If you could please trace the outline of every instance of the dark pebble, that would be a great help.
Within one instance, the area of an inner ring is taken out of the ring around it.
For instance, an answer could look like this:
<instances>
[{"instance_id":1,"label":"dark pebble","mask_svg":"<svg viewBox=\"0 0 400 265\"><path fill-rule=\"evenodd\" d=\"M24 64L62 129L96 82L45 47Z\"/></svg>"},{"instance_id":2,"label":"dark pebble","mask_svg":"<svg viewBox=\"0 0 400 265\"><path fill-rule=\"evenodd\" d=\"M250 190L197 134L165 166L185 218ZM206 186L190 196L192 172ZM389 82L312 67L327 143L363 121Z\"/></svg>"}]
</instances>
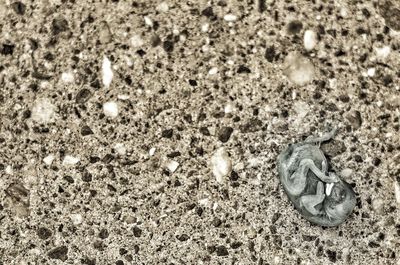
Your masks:
<instances>
[{"instance_id":1,"label":"dark pebble","mask_svg":"<svg viewBox=\"0 0 400 265\"><path fill-rule=\"evenodd\" d=\"M210 133L207 127L200 127L199 131L204 135L206 136L210 136Z\"/></svg>"},{"instance_id":2,"label":"dark pebble","mask_svg":"<svg viewBox=\"0 0 400 265\"><path fill-rule=\"evenodd\" d=\"M89 126L85 125L84 124L81 128L81 135L84 136L90 135L94 133L93 132Z\"/></svg>"},{"instance_id":3,"label":"dark pebble","mask_svg":"<svg viewBox=\"0 0 400 265\"><path fill-rule=\"evenodd\" d=\"M219 218L215 217L212 222L212 225L215 227L219 227L222 223L222 222Z\"/></svg>"},{"instance_id":4,"label":"dark pebble","mask_svg":"<svg viewBox=\"0 0 400 265\"><path fill-rule=\"evenodd\" d=\"M266 58L268 62L272 62L276 60L277 59L277 55L275 49L275 47L273 46L269 46L271 47L267 47L265 53L265 58Z\"/></svg>"},{"instance_id":5,"label":"dark pebble","mask_svg":"<svg viewBox=\"0 0 400 265\"><path fill-rule=\"evenodd\" d=\"M237 73L241 74L242 73L251 73L251 70L247 67L243 65L240 65L237 71Z\"/></svg>"},{"instance_id":6,"label":"dark pebble","mask_svg":"<svg viewBox=\"0 0 400 265\"><path fill-rule=\"evenodd\" d=\"M67 181L67 182L71 184L74 183L74 180L71 176L67 175L62 178Z\"/></svg>"},{"instance_id":7,"label":"dark pebble","mask_svg":"<svg viewBox=\"0 0 400 265\"><path fill-rule=\"evenodd\" d=\"M236 242L231 243L230 247L233 249L236 249L242 246L243 243L238 241L234 241Z\"/></svg>"},{"instance_id":8,"label":"dark pebble","mask_svg":"<svg viewBox=\"0 0 400 265\"><path fill-rule=\"evenodd\" d=\"M331 103L327 103L326 106L325 110L326 109L328 111L333 112L337 112L339 110L337 106L335 105L337 104Z\"/></svg>"},{"instance_id":9,"label":"dark pebble","mask_svg":"<svg viewBox=\"0 0 400 265\"><path fill-rule=\"evenodd\" d=\"M45 240L51 237L52 233L50 230L44 227L40 227L37 231L37 234L40 239Z\"/></svg>"},{"instance_id":10,"label":"dark pebble","mask_svg":"<svg viewBox=\"0 0 400 265\"><path fill-rule=\"evenodd\" d=\"M228 141L229 140L231 135L233 131L233 128L231 127L222 127L219 131L218 135L218 139L222 142L224 143Z\"/></svg>"},{"instance_id":11,"label":"dark pebble","mask_svg":"<svg viewBox=\"0 0 400 265\"><path fill-rule=\"evenodd\" d=\"M153 37L152 35L151 42L152 47L155 47L161 44L162 41L161 40L159 36L158 35L154 35Z\"/></svg>"},{"instance_id":12,"label":"dark pebble","mask_svg":"<svg viewBox=\"0 0 400 265\"><path fill-rule=\"evenodd\" d=\"M337 261L337 255L336 251L326 250L326 253L329 260L334 263Z\"/></svg>"},{"instance_id":13,"label":"dark pebble","mask_svg":"<svg viewBox=\"0 0 400 265\"><path fill-rule=\"evenodd\" d=\"M124 262L121 260L117 260L115 264L118 265L124 265Z\"/></svg>"},{"instance_id":14,"label":"dark pebble","mask_svg":"<svg viewBox=\"0 0 400 265\"><path fill-rule=\"evenodd\" d=\"M135 226L133 228L133 233L135 237L141 237L142 233L142 231L139 227Z\"/></svg>"},{"instance_id":15,"label":"dark pebble","mask_svg":"<svg viewBox=\"0 0 400 265\"><path fill-rule=\"evenodd\" d=\"M168 158L173 158L178 157L182 154L178 151L174 151L176 152L172 152L168 154L167 155Z\"/></svg>"},{"instance_id":16,"label":"dark pebble","mask_svg":"<svg viewBox=\"0 0 400 265\"><path fill-rule=\"evenodd\" d=\"M91 91L87 89L83 88L85 89L81 89L77 94L75 98L75 102L78 104L82 104L86 102L92 95Z\"/></svg>"},{"instance_id":17,"label":"dark pebble","mask_svg":"<svg viewBox=\"0 0 400 265\"><path fill-rule=\"evenodd\" d=\"M197 87L197 81L192 79L189 79L189 83L190 85L195 87L196 85Z\"/></svg>"},{"instance_id":18,"label":"dark pebble","mask_svg":"<svg viewBox=\"0 0 400 265\"><path fill-rule=\"evenodd\" d=\"M360 111L354 110L352 111L351 111L345 116L347 120L348 120L350 124L353 129L357 129L361 127L362 123L362 119Z\"/></svg>"},{"instance_id":19,"label":"dark pebble","mask_svg":"<svg viewBox=\"0 0 400 265\"><path fill-rule=\"evenodd\" d=\"M210 7L208 7L203 10L202 10L201 14L204 16L209 17L213 17L214 15L213 9L210 5Z\"/></svg>"},{"instance_id":20,"label":"dark pebble","mask_svg":"<svg viewBox=\"0 0 400 265\"><path fill-rule=\"evenodd\" d=\"M237 181L239 178L239 176L237 172L236 171L232 171L230 175L230 180L233 181Z\"/></svg>"},{"instance_id":21,"label":"dark pebble","mask_svg":"<svg viewBox=\"0 0 400 265\"><path fill-rule=\"evenodd\" d=\"M173 134L173 129L167 129L162 131L162 135L160 135L164 138L172 138Z\"/></svg>"},{"instance_id":22,"label":"dark pebble","mask_svg":"<svg viewBox=\"0 0 400 265\"><path fill-rule=\"evenodd\" d=\"M218 257L219 256L227 256L229 253L225 246L220 245L222 246L217 246L215 250Z\"/></svg>"},{"instance_id":23,"label":"dark pebble","mask_svg":"<svg viewBox=\"0 0 400 265\"><path fill-rule=\"evenodd\" d=\"M186 241L190 238L189 237L187 234L184 234L177 236L177 239L180 241Z\"/></svg>"},{"instance_id":24,"label":"dark pebble","mask_svg":"<svg viewBox=\"0 0 400 265\"><path fill-rule=\"evenodd\" d=\"M334 157L341 154L345 152L347 148L343 142L338 140L334 140L322 144L321 147L321 149L327 156Z\"/></svg>"},{"instance_id":25,"label":"dark pebble","mask_svg":"<svg viewBox=\"0 0 400 265\"><path fill-rule=\"evenodd\" d=\"M87 182L91 182L92 180L92 174L88 173L90 172L85 171L82 176L82 181Z\"/></svg>"},{"instance_id":26,"label":"dark pebble","mask_svg":"<svg viewBox=\"0 0 400 265\"><path fill-rule=\"evenodd\" d=\"M58 259L64 261L66 261L68 258L67 253L68 255L68 247L66 246L61 246L53 249L48 252L48 256L52 259Z\"/></svg>"},{"instance_id":27,"label":"dark pebble","mask_svg":"<svg viewBox=\"0 0 400 265\"><path fill-rule=\"evenodd\" d=\"M120 248L119 250L119 254L122 255L124 255L128 253L128 251L124 248Z\"/></svg>"},{"instance_id":28,"label":"dark pebble","mask_svg":"<svg viewBox=\"0 0 400 265\"><path fill-rule=\"evenodd\" d=\"M112 161L114 160L114 156L111 154L107 154L103 157L102 161L103 163L108 164Z\"/></svg>"},{"instance_id":29,"label":"dark pebble","mask_svg":"<svg viewBox=\"0 0 400 265\"><path fill-rule=\"evenodd\" d=\"M362 157L360 155L356 155L355 154L354 159L357 163L362 163L363 161Z\"/></svg>"},{"instance_id":30,"label":"dark pebble","mask_svg":"<svg viewBox=\"0 0 400 265\"><path fill-rule=\"evenodd\" d=\"M374 158L372 162L374 166L378 167L381 163L381 159L380 159L376 157L377 158Z\"/></svg>"},{"instance_id":31,"label":"dark pebble","mask_svg":"<svg viewBox=\"0 0 400 265\"><path fill-rule=\"evenodd\" d=\"M350 99L348 95L340 95L339 98L339 100L345 103L347 103L351 100Z\"/></svg>"},{"instance_id":32,"label":"dark pebble","mask_svg":"<svg viewBox=\"0 0 400 265\"><path fill-rule=\"evenodd\" d=\"M17 1L13 3L12 2L11 6L15 13L19 15L24 15L26 10L26 5L19 1Z\"/></svg>"},{"instance_id":33,"label":"dark pebble","mask_svg":"<svg viewBox=\"0 0 400 265\"><path fill-rule=\"evenodd\" d=\"M301 29L302 31L303 26L302 22L297 20L294 20L288 23L290 24L287 25L287 29L288 33L294 35L300 33Z\"/></svg>"},{"instance_id":34,"label":"dark pebble","mask_svg":"<svg viewBox=\"0 0 400 265\"><path fill-rule=\"evenodd\" d=\"M6 55L12 55L15 47L15 45L11 44L2 44L1 53L1 54Z\"/></svg>"},{"instance_id":35,"label":"dark pebble","mask_svg":"<svg viewBox=\"0 0 400 265\"><path fill-rule=\"evenodd\" d=\"M252 133L261 130L263 123L262 125L262 121L256 118L251 118L249 121L244 124L240 126L240 131L243 133Z\"/></svg>"},{"instance_id":36,"label":"dark pebble","mask_svg":"<svg viewBox=\"0 0 400 265\"><path fill-rule=\"evenodd\" d=\"M171 41L167 41L169 40L163 42L163 49L167 52L169 53L173 51L174 47L174 43Z\"/></svg>"},{"instance_id":37,"label":"dark pebble","mask_svg":"<svg viewBox=\"0 0 400 265\"><path fill-rule=\"evenodd\" d=\"M100 230L99 234L99 238L104 239L108 238L109 235L108 230L103 228L103 229Z\"/></svg>"},{"instance_id":38,"label":"dark pebble","mask_svg":"<svg viewBox=\"0 0 400 265\"><path fill-rule=\"evenodd\" d=\"M58 17L54 19L53 18L52 25L52 31L54 35L56 35L60 33L64 32L68 30L68 23L66 19L62 17Z\"/></svg>"},{"instance_id":39,"label":"dark pebble","mask_svg":"<svg viewBox=\"0 0 400 265\"><path fill-rule=\"evenodd\" d=\"M393 84L393 77L392 79L391 75L385 75L382 79L383 84L386 86L389 86L392 82Z\"/></svg>"}]
</instances>

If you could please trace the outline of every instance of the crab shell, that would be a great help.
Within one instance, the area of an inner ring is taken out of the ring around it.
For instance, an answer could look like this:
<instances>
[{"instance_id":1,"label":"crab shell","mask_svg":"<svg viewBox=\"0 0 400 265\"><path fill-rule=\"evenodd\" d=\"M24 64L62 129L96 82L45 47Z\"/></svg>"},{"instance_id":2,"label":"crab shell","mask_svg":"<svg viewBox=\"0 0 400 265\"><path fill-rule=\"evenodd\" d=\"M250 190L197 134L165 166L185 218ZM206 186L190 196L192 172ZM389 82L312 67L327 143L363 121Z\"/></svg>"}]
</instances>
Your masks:
<instances>
[{"instance_id":1,"label":"crab shell","mask_svg":"<svg viewBox=\"0 0 400 265\"><path fill-rule=\"evenodd\" d=\"M280 180L287 196L292 202L299 213L310 222L323 226L336 226L344 222L353 210L356 204L356 199L355 194L351 186L346 182L340 178L338 182L333 185L332 190L329 195L327 195L322 203L317 206L321 210L321 214L313 215L300 206L300 196L311 194L316 194L317 183L322 181L314 175L315 174L309 170L307 176L307 183L301 195L295 196L288 192L287 183L287 179L288 177L285 168L295 149L301 148L298 160L308 158L312 159L317 167L321 169L323 160L326 164L327 162L325 155L318 146L311 144L294 144L285 149L278 157L278 171L280 176ZM327 183L323 182L325 191ZM296 162L298 165L299 161Z\"/></svg>"}]
</instances>

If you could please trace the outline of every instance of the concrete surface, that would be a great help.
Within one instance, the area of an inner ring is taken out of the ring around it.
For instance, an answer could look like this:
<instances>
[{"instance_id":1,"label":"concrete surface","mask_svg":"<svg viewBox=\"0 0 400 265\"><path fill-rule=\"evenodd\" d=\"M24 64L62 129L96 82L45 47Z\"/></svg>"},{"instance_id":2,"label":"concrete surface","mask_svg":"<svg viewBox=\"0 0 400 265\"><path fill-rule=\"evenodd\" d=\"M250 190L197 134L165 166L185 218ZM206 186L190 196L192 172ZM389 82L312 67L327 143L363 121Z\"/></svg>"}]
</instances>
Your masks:
<instances>
[{"instance_id":1,"label":"concrete surface","mask_svg":"<svg viewBox=\"0 0 400 265\"><path fill-rule=\"evenodd\" d=\"M261 1L256 0L182 1L94 1L62 0L20 1L0 0L0 264L377 264L400 264L400 179L399 92L400 6L396 1ZM301 217L288 200L279 182L275 157L290 143L323 132L327 125L337 125L340 130L336 139L322 147L330 158L331 167L355 188L358 199L355 211L345 223L336 228L325 228L313 225Z\"/></svg>"}]
</instances>

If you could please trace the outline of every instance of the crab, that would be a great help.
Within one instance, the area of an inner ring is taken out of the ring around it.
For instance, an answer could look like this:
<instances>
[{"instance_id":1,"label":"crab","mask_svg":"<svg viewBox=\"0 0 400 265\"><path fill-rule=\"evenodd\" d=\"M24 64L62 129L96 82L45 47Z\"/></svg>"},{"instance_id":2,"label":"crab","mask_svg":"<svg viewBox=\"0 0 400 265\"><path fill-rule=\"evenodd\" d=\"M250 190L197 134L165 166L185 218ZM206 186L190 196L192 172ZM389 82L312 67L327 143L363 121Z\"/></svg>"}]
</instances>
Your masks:
<instances>
[{"instance_id":1,"label":"crab","mask_svg":"<svg viewBox=\"0 0 400 265\"><path fill-rule=\"evenodd\" d=\"M303 142L289 145L278 157L278 169L282 185L288 196L295 206L298 211L307 219L313 223L325 226L335 226L341 224L351 213L356 203L355 194L351 186L346 182L340 178L333 172L328 170L328 162L324 154L320 148L321 143L332 139L336 133L336 128L319 137L309 137Z\"/></svg>"}]
</instances>

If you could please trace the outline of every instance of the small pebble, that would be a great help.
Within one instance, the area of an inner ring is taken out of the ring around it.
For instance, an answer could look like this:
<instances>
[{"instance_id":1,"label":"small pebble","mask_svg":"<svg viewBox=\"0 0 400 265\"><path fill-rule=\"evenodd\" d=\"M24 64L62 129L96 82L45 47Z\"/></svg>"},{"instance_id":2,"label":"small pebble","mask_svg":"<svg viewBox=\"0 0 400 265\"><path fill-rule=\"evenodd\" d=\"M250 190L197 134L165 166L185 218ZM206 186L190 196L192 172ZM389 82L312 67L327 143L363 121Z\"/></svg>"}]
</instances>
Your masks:
<instances>
[{"instance_id":1,"label":"small pebble","mask_svg":"<svg viewBox=\"0 0 400 265\"><path fill-rule=\"evenodd\" d=\"M295 52L292 52L287 55L284 62L284 67L283 72L291 82L301 86L305 85L309 83L314 79L315 73L314 65L312 64L310 60L299 54Z\"/></svg>"},{"instance_id":2,"label":"small pebble","mask_svg":"<svg viewBox=\"0 0 400 265\"><path fill-rule=\"evenodd\" d=\"M64 72L63 74L62 72L61 78L63 82L68 83L73 83L74 81L74 77L73 73L69 72Z\"/></svg>"},{"instance_id":3,"label":"small pebble","mask_svg":"<svg viewBox=\"0 0 400 265\"><path fill-rule=\"evenodd\" d=\"M155 154L156 148L155 149L154 147L149 150L149 155L152 156Z\"/></svg>"},{"instance_id":4,"label":"small pebble","mask_svg":"<svg viewBox=\"0 0 400 265\"><path fill-rule=\"evenodd\" d=\"M47 165L51 165L53 161L55 158L56 157L52 154L49 155L44 158L43 157L43 162Z\"/></svg>"},{"instance_id":5,"label":"small pebble","mask_svg":"<svg viewBox=\"0 0 400 265\"><path fill-rule=\"evenodd\" d=\"M114 75L113 74L111 67L111 63L109 59L105 56L103 57L102 70L102 75L103 85L107 88L109 87L112 81Z\"/></svg>"},{"instance_id":6,"label":"small pebble","mask_svg":"<svg viewBox=\"0 0 400 265\"><path fill-rule=\"evenodd\" d=\"M318 40L317 35L314 31L310 30L306 30L304 34L304 36L303 40L305 49L309 51L313 49L314 49L317 44Z\"/></svg>"},{"instance_id":7,"label":"small pebble","mask_svg":"<svg viewBox=\"0 0 400 265\"><path fill-rule=\"evenodd\" d=\"M232 169L232 163L230 158L228 154L225 149L222 147L215 152L211 158L211 163L213 175L215 176L217 182L221 184L225 182L226 178L230 173Z\"/></svg>"},{"instance_id":8,"label":"small pebble","mask_svg":"<svg viewBox=\"0 0 400 265\"><path fill-rule=\"evenodd\" d=\"M400 205L400 184L396 181L394 181L394 185L395 197L398 204Z\"/></svg>"},{"instance_id":9,"label":"small pebble","mask_svg":"<svg viewBox=\"0 0 400 265\"><path fill-rule=\"evenodd\" d=\"M367 74L369 77L373 77L375 74L375 68L370 68L367 70Z\"/></svg>"},{"instance_id":10,"label":"small pebble","mask_svg":"<svg viewBox=\"0 0 400 265\"><path fill-rule=\"evenodd\" d=\"M376 56L381 59L384 59L388 57L391 51L391 50L390 46L385 46L381 48L375 48Z\"/></svg>"},{"instance_id":11,"label":"small pebble","mask_svg":"<svg viewBox=\"0 0 400 265\"><path fill-rule=\"evenodd\" d=\"M159 12L167 12L169 9L169 7L167 3L165 2L161 2L161 3L157 5L156 10Z\"/></svg>"},{"instance_id":12,"label":"small pebble","mask_svg":"<svg viewBox=\"0 0 400 265\"><path fill-rule=\"evenodd\" d=\"M150 27L153 27L153 21L147 16L145 16L144 19L146 25Z\"/></svg>"},{"instance_id":13,"label":"small pebble","mask_svg":"<svg viewBox=\"0 0 400 265\"><path fill-rule=\"evenodd\" d=\"M105 44L110 42L112 38L112 35L108 23L104 21L103 20L100 24L99 29L99 39L100 43Z\"/></svg>"},{"instance_id":14,"label":"small pebble","mask_svg":"<svg viewBox=\"0 0 400 265\"><path fill-rule=\"evenodd\" d=\"M55 106L51 103L49 99L45 98L41 98L41 99L36 100L31 112L31 117L35 122L40 123L46 123L50 122L54 119L55 113Z\"/></svg>"},{"instance_id":15,"label":"small pebble","mask_svg":"<svg viewBox=\"0 0 400 265\"><path fill-rule=\"evenodd\" d=\"M125 148L124 144L120 143L117 143L114 148L119 155L125 155L126 153L126 146Z\"/></svg>"},{"instance_id":16,"label":"small pebble","mask_svg":"<svg viewBox=\"0 0 400 265\"><path fill-rule=\"evenodd\" d=\"M130 40L130 42L132 46L137 48L138 47L142 46L144 43L144 42L141 37L140 35L136 34L132 36Z\"/></svg>"},{"instance_id":17,"label":"small pebble","mask_svg":"<svg viewBox=\"0 0 400 265\"><path fill-rule=\"evenodd\" d=\"M217 67L213 67L209 70L208 74L210 75L214 75L218 73L218 68Z\"/></svg>"},{"instance_id":18,"label":"small pebble","mask_svg":"<svg viewBox=\"0 0 400 265\"><path fill-rule=\"evenodd\" d=\"M228 22L232 22L237 20L237 16L233 14L227 14L224 16L224 20Z\"/></svg>"},{"instance_id":19,"label":"small pebble","mask_svg":"<svg viewBox=\"0 0 400 265\"><path fill-rule=\"evenodd\" d=\"M108 102L104 103L103 107L103 111L106 116L112 118L116 118L118 116L119 112L117 103L113 101Z\"/></svg>"},{"instance_id":20,"label":"small pebble","mask_svg":"<svg viewBox=\"0 0 400 265\"><path fill-rule=\"evenodd\" d=\"M77 164L80 160L80 158L69 155L66 155L63 160L62 164L65 166L73 165Z\"/></svg>"},{"instance_id":21,"label":"small pebble","mask_svg":"<svg viewBox=\"0 0 400 265\"><path fill-rule=\"evenodd\" d=\"M341 171L341 175L343 178L347 178L351 176L353 172L352 169L348 168L346 168Z\"/></svg>"},{"instance_id":22,"label":"small pebble","mask_svg":"<svg viewBox=\"0 0 400 265\"><path fill-rule=\"evenodd\" d=\"M172 161L168 162L166 166L168 170L172 173L174 173L178 167L179 165L179 163L175 161Z\"/></svg>"},{"instance_id":23,"label":"small pebble","mask_svg":"<svg viewBox=\"0 0 400 265\"><path fill-rule=\"evenodd\" d=\"M78 225L81 224L83 219L81 214L71 214L70 216L71 220L74 225Z\"/></svg>"}]
</instances>

